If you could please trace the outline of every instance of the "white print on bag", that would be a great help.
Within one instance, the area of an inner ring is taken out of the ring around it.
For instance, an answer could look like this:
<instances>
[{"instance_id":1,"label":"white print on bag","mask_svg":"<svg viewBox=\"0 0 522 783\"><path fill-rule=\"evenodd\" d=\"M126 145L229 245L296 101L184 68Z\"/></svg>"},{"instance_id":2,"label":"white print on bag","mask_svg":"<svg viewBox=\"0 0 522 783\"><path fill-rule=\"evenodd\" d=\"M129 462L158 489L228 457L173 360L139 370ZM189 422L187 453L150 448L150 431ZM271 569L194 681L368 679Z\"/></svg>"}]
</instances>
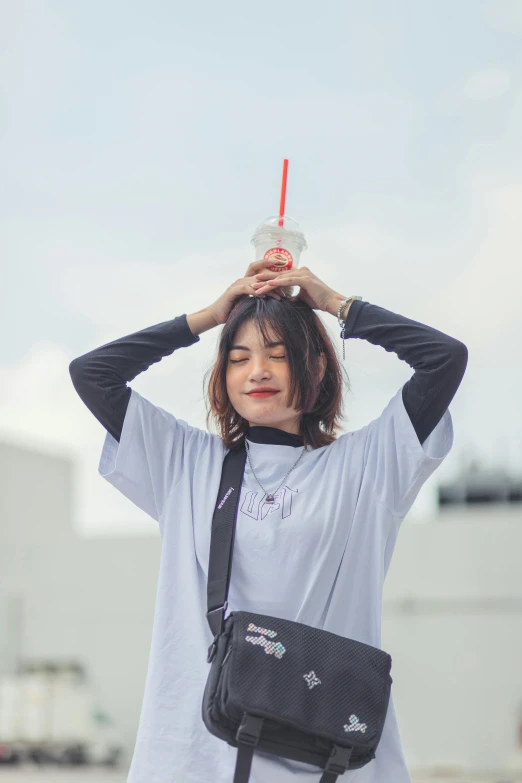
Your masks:
<instances>
[{"instance_id":1,"label":"white print on bag","mask_svg":"<svg viewBox=\"0 0 522 783\"><path fill-rule=\"evenodd\" d=\"M356 731L360 731L365 734L367 727L366 723L358 723L359 719L356 715L352 714L349 719L350 721L350 727L346 723L343 728L347 732Z\"/></svg>"},{"instance_id":2,"label":"white print on bag","mask_svg":"<svg viewBox=\"0 0 522 783\"><path fill-rule=\"evenodd\" d=\"M224 504L230 495L233 491L233 487L230 487L219 504L217 509L221 509Z\"/></svg>"},{"instance_id":3,"label":"white print on bag","mask_svg":"<svg viewBox=\"0 0 522 783\"><path fill-rule=\"evenodd\" d=\"M292 511L292 493L298 494L298 490L294 490L284 485L274 496L275 500L274 503L267 504L264 500L265 495L259 492L252 490L246 492L240 507L241 512L256 520L264 520L267 515L275 513L281 509L281 517L285 518L291 515Z\"/></svg>"},{"instance_id":4,"label":"white print on bag","mask_svg":"<svg viewBox=\"0 0 522 783\"><path fill-rule=\"evenodd\" d=\"M321 684L321 680L316 676L314 671L313 670L307 674L304 675L304 678L307 682L309 689L311 689L315 686L319 684Z\"/></svg>"},{"instance_id":5,"label":"white print on bag","mask_svg":"<svg viewBox=\"0 0 522 783\"><path fill-rule=\"evenodd\" d=\"M256 632L273 638L277 636L277 632L267 629L259 627L252 623L250 623L247 630L251 632Z\"/></svg>"},{"instance_id":6,"label":"white print on bag","mask_svg":"<svg viewBox=\"0 0 522 783\"><path fill-rule=\"evenodd\" d=\"M287 649L279 642L274 643L268 640L263 636L250 636L246 635L245 640L255 645L259 645L265 648L265 654L274 654L276 658L281 659ZM267 629L261 628L252 623L249 623L247 630L253 632L263 633L271 637L277 636L277 632Z\"/></svg>"}]
</instances>

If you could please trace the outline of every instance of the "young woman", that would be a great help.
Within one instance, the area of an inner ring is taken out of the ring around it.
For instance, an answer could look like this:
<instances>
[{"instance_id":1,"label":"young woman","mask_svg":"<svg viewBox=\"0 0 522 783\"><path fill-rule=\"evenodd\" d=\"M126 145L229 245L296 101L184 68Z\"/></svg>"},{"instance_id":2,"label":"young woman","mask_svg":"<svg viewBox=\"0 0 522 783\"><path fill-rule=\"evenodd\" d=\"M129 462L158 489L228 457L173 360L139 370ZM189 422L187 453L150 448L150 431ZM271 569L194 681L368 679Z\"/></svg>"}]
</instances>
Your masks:
<instances>
[{"instance_id":1,"label":"young woman","mask_svg":"<svg viewBox=\"0 0 522 783\"><path fill-rule=\"evenodd\" d=\"M276 275L261 261L250 264L245 277L234 282L213 305L191 315L184 314L102 346L72 361L69 372L77 392L107 431L98 470L101 476L158 522L163 543L150 657L138 735L128 780L132 783L232 783L237 750L208 732L201 717L202 696L209 670L206 654L213 638L206 618L206 594L211 525L224 457L231 447L245 440L247 460L239 501L228 609L264 613L297 621L380 647L382 590L400 525L425 481L445 459L453 444L453 427L449 407L467 367L467 346L437 330L363 300L349 299L341 310L342 339L361 338L395 353L415 371L377 418L358 430L338 435L341 418L343 369L316 309L335 316L344 299L305 267ZM126 384L177 349L198 343L200 333L223 323L217 358L208 386L209 410L206 417L217 425L219 436L193 426L158 407ZM363 783L409 783L392 696L376 758L363 768L345 773L347 779ZM256 751L252 765L250 783L318 782L321 772L311 766ZM299 297L285 297L281 286L300 285Z\"/></svg>"}]
</instances>

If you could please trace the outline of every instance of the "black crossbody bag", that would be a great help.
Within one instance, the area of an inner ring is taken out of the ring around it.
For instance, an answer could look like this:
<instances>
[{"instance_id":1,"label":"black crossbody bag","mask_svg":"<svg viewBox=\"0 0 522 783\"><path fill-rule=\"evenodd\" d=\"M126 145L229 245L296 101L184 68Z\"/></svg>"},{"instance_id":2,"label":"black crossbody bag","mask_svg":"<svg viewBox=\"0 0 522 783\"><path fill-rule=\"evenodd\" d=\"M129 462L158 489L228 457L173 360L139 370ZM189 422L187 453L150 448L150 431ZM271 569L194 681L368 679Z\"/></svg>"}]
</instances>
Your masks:
<instances>
[{"instance_id":1,"label":"black crossbody bag","mask_svg":"<svg viewBox=\"0 0 522 783\"><path fill-rule=\"evenodd\" d=\"M202 701L202 718L209 732L238 749L233 783L248 783L254 750L314 765L324 771L318 783L334 783L345 771L362 767L374 759L385 722L391 689L391 656L379 648L301 623L267 615L241 611L233 612L225 619L240 489L245 467L246 451L244 445L228 452L224 460L219 492L212 523L207 593L207 617L214 639L209 649L207 660L211 665Z\"/></svg>"}]
</instances>

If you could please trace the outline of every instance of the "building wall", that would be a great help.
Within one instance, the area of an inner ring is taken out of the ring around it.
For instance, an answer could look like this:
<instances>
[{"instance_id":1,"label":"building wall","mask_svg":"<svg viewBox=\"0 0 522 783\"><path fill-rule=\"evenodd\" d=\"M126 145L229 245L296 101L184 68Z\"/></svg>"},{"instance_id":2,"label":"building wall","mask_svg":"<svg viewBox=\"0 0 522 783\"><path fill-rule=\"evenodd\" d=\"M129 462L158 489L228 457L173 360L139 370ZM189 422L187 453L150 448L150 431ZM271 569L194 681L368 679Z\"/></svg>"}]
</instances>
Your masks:
<instances>
[{"instance_id":1,"label":"building wall","mask_svg":"<svg viewBox=\"0 0 522 783\"><path fill-rule=\"evenodd\" d=\"M74 466L69 459L35 453L0 443L1 506L0 518L0 673L14 673L17 658L74 659L84 664L99 704L114 718L130 753L134 744L149 654L160 551L160 539L156 523L151 519L151 535L128 538L120 536L88 539L76 535L70 525L73 517L71 503Z\"/></svg>"},{"instance_id":2,"label":"building wall","mask_svg":"<svg viewBox=\"0 0 522 783\"><path fill-rule=\"evenodd\" d=\"M426 524L403 524L386 581L383 608L383 648L392 654L393 692L406 755L410 765L422 767L444 764L474 769L502 769L516 754L518 723L522 715L522 507L465 507L445 512Z\"/></svg>"}]
</instances>

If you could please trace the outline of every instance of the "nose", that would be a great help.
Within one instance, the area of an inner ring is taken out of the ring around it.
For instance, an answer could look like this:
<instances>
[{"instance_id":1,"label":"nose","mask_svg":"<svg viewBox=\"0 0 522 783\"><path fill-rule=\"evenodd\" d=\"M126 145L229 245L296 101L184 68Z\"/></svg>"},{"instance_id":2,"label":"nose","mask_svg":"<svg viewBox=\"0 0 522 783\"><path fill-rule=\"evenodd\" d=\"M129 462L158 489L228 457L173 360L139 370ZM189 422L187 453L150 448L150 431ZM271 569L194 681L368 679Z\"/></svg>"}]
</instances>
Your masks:
<instances>
[{"instance_id":1,"label":"nose","mask_svg":"<svg viewBox=\"0 0 522 783\"><path fill-rule=\"evenodd\" d=\"M269 361L268 358L261 356L257 357L253 357L251 361L250 372L250 378L256 381L260 378L265 379L271 376L268 366Z\"/></svg>"}]
</instances>

